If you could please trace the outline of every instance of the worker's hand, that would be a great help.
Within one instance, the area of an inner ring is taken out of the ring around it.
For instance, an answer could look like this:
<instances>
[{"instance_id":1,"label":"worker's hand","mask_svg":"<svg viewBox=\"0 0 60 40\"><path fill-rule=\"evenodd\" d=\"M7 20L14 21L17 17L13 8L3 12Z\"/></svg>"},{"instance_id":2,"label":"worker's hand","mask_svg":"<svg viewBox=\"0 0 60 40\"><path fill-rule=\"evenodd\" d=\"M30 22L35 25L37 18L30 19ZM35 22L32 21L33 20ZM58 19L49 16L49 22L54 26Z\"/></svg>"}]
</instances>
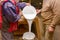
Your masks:
<instances>
[{"instance_id":1,"label":"worker's hand","mask_svg":"<svg viewBox=\"0 0 60 40\"><path fill-rule=\"evenodd\" d=\"M20 19L19 18L18 23L22 21L22 19Z\"/></svg>"},{"instance_id":2,"label":"worker's hand","mask_svg":"<svg viewBox=\"0 0 60 40\"><path fill-rule=\"evenodd\" d=\"M38 14L42 11L40 9L36 9L37 14Z\"/></svg>"},{"instance_id":3,"label":"worker's hand","mask_svg":"<svg viewBox=\"0 0 60 40\"><path fill-rule=\"evenodd\" d=\"M19 11L19 15L22 16L23 14L21 8Z\"/></svg>"},{"instance_id":4,"label":"worker's hand","mask_svg":"<svg viewBox=\"0 0 60 40\"><path fill-rule=\"evenodd\" d=\"M17 21L20 22L24 20L24 17L22 15L21 18Z\"/></svg>"},{"instance_id":5,"label":"worker's hand","mask_svg":"<svg viewBox=\"0 0 60 40\"><path fill-rule=\"evenodd\" d=\"M26 6L30 6L31 4L30 3L26 3Z\"/></svg>"},{"instance_id":6,"label":"worker's hand","mask_svg":"<svg viewBox=\"0 0 60 40\"><path fill-rule=\"evenodd\" d=\"M48 31L50 32L54 32L54 26L52 25L48 27Z\"/></svg>"}]
</instances>

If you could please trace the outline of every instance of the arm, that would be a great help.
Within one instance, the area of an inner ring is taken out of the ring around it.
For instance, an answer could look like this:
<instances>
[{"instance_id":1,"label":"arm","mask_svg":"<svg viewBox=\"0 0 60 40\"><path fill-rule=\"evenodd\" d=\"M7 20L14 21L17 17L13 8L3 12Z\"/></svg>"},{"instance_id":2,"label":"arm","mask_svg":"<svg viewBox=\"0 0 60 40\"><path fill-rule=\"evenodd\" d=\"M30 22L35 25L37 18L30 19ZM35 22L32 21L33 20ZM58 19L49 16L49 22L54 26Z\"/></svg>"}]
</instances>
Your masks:
<instances>
[{"instance_id":1,"label":"arm","mask_svg":"<svg viewBox=\"0 0 60 40\"><path fill-rule=\"evenodd\" d=\"M20 18L20 17L17 13L15 8L16 8L12 3L8 2L6 2L3 7L6 13L4 13L4 14L8 21L13 22L15 22L19 20Z\"/></svg>"},{"instance_id":2,"label":"arm","mask_svg":"<svg viewBox=\"0 0 60 40\"><path fill-rule=\"evenodd\" d=\"M60 14L56 13L55 16L54 16L52 21L48 29L50 32L53 32L57 24L59 23L60 19Z\"/></svg>"},{"instance_id":3,"label":"arm","mask_svg":"<svg viewBox=\"0 0 60 40\"><path fill-rule=\"evenodd\" d=\"M51 14L52 15L50 8L51 4L50 1L45 1L47 2L43 1L42 9L40 9L41 15L44 19L43 21L45 22L50 19L52 18Z\"/></svg>"},{"instance_id":4,"label":"arm","mask_svg":"<svg viewBox=\"0 0 60 40\"><path fill-rule=\"evenodd\" d=\"M43 2L43 6L41 10L41 13L45 13L46 14L47 13L48 13L51 6L51 2L48 0L47 1L45 0ZM58 15L54 15L52 22L50 25L48 29L50 32L54 31L54 28L51 28L55 26L51 26L54 24L54 19L56 21L55 17ZM46 20L49 19L49 13L46 17ZM44 14L42 14L43 16ZM47 16L48 16L48 17L47 18Z\"/></svg>"},{"instance_id":5,"label":"arm","mask_svg":"<svg viewBox=\"0 0 60 40\"><path fill-rule=\"evenodd\" d=\"M30 3L22 2L21 3L17 3L17 6L22 9L26 6L32 5Z\"/></svg>"},{"instance_id":6,"label":"arm","mask_svg":"<svg viewBox=\"0 0 60 40\"><path fill-rule=\"evenodd\" d=\"M59 13L55 13L55 14L51 23L51 26L55 27L59 22L60 20L60 14Z\"/></svg>"},{"instance_id":7,"label":"arm","mask_svg":"<svg viewBox=\"0 0 60 40\"><path fill-rule=\"evenodd\" d=\"M25 7L26 5L26 3L24 2L20 2L22 3L17 3L17 6L21 9Z\"/></svg>"}]
</instances>

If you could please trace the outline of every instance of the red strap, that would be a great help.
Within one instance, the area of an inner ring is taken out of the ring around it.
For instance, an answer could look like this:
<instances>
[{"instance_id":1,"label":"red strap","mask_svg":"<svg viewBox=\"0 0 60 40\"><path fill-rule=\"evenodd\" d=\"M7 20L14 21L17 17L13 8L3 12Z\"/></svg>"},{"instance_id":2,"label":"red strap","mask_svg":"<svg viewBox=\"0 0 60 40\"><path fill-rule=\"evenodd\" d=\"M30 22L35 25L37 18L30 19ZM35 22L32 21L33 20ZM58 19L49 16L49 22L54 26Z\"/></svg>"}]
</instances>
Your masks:
<instances>
[{"instance_id":1,"label":"red strap","mask_svg":"<svg viewBox=\"0 0 60 40\"><path fill-rule=\"evenodd\" d=\"M13 32L13 31L17 30L17 22L13 23L10 23L10 28L8 30L9 32Z\"/></svg>"},{"instance_id":2,"label":"red strap","mask_svg":"<svg viewBox=\"0 0 60 40\"><path fill-rule=\"evenodd\" d=\"M11 27L7 30L10 32L14 32L13 31L17 30L18 25L17 22L12 23L11 21L10 26ZM11 1L15 4L13 5L16 5L16 2L13 0ZM16 10L18 14L18 8L16 6Z\"/></svg>"},{"instance_id":3,"label":"red strap","mask_svg":"<svg viewBox=\"0 0 60 40\"><path fill-rule=\"evenodd\" d=\"M0 4L0 30L2 27L2 6Z\"/></svg>"}]
</instances>

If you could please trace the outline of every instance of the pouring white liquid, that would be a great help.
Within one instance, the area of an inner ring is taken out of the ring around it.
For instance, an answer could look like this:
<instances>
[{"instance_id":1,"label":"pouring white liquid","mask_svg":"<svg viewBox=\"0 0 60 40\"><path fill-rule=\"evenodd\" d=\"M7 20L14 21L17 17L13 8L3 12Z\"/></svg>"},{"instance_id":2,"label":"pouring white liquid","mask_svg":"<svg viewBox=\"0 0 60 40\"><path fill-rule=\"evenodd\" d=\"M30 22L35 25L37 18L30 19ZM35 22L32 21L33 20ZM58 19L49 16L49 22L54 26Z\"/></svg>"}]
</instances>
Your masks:
<instances>
[{"instance_id":1,"label":"pouring white liquid","mask_svg":"<svg viewBox=\"0 0 60 40\"><path fill-rule=\"evenodd\" d=\"M31 20L27 20L27 21L29 25L29 32L31 32L31 27L33 20L32 18Z\"/></svg>"},{"instance_id":2,"label":"pouring white liquid","mask_svg":"<svg viewBox=\"0 0 60 40\"><path fill-rule=\"evenodd\" d=\"M26 18L29 25L29 32L24 33L23 38L24 39L30 40L35 38L35 34L31 32L31 27L33 20L35 17L37 13L36 12L35 8L32 6L26 6L23 10L23 14L25 18Z\"/></svg>"},{"instance_id":3,"label":"pouring white liquid","mask_svg":"<svg viewBox=\"0 0 60 40\"><path fill-rule=\"evenodd\" d=\"M24 39L29 39L27 40L34 39L35 38L35 34L31 32L31 27L33 20L34 19L30 20L27 20L29 25L29 32L24 33L23 38Z\"/></svg>"}]
</instances>

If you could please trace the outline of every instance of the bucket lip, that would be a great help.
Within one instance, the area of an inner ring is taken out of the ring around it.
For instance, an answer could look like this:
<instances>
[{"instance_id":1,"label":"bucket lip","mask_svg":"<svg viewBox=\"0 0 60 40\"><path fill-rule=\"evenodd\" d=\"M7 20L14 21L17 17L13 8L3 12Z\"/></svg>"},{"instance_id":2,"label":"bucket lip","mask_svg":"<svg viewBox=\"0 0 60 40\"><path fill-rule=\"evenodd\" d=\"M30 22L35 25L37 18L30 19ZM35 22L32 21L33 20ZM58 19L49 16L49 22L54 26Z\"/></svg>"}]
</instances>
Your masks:
<instances>
[{"instance_id":1,"label":"bucket lip","mask_svg":"<svg viewBox=\"0 0 60 40\"><path fill-rule=\"evenodd\" d=\"M37 13L35 7L34 7L30 5L31 6L25 6L22 11L23 15L26 19L34 19L36 17Z\"/></svg>"},{"instance_id":2,"label":"bucket lip","mask_svg":"<svg viewBox=\"0 0 60 40\"><path fill-rule=\"evenodd\" d=\"M32 39L35 39L35 34L33 32L27 32L23 34L23 37L22 38L27 40L32 40ZM31 37L29 37L31 35ZM29 34L31 34L29 35ZM28 38L27 38L28 37Z\"/></svg>"}]
</instances>

